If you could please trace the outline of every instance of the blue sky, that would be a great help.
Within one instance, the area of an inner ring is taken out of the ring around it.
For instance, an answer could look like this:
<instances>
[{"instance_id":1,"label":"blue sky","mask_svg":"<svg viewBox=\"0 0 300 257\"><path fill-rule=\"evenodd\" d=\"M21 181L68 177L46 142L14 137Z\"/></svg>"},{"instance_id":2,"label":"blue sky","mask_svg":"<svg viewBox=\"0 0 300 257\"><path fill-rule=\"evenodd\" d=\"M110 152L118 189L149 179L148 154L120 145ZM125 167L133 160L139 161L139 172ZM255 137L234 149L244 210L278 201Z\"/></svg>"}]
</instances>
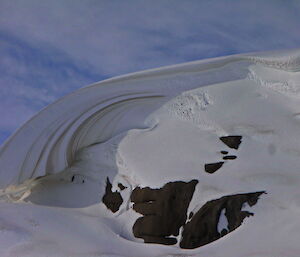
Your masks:
<instances>
[{"instance_id":1,"label":"blue sky","mask_svg":"<svg viewBox=\"0 0 300 257\"><path fill-rule=\"evenodd\" d=\"M42 108L59 98L81 87L109 77L150 68L236 53L293 48L300 47L300 0L293 0L157 0L53 0L49 1L31 0L0 0L0 144L20 126Z\"/></svg>"}]
</instances>

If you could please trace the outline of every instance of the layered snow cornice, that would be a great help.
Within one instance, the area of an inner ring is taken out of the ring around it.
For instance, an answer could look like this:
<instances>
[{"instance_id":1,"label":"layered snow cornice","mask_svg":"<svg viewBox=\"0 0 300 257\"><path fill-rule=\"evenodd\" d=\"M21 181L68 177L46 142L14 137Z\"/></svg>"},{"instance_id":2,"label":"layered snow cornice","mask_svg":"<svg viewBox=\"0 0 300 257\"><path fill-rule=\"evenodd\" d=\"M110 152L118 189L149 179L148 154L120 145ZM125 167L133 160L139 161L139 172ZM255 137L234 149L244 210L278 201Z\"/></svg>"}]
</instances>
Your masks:
<instances>
[{"instance_id":1,"label":"layered snow cornice","mask_svg":"<svg viewBox=\"0 0 300 257\"><path fill-rule=\"evenodd\" d=\"M130 74L106 80L78 90L45 108L25 124L7 140L0 150L0 256L99 256L154 257L159 256L246 257L299 257L300 165L300 49L274 52L236 55L199 61Z\"/></svg>"},{"instance_id":2,"label":"layered snow cornice","mask_svg":"<svg viewBox=\"0 0 300 257\"><path fill-rule=\"evenodd\" d=\"M127 112L136 109L144 105L152 105L153 110L167 101L171 97L184 91L217 83L245 78L250 66L260 64L264 66L285 71L296 72L300 69L300 50L292 50L284 52L272 52L264 54L246 54L211 59L131 74L111 79L83 88L57 101L41 111L25 124L5 142L1 149L0 156L0 185L2 189L10 185L16 185L33 178L61 171L73 162L75 154L78 150L89 145L105 141L118 133L137 127L144 117L133 117L130 113L130 122L125 121ZM286 75L293 78L293 73Z\"/></svg>"}]
</instances>

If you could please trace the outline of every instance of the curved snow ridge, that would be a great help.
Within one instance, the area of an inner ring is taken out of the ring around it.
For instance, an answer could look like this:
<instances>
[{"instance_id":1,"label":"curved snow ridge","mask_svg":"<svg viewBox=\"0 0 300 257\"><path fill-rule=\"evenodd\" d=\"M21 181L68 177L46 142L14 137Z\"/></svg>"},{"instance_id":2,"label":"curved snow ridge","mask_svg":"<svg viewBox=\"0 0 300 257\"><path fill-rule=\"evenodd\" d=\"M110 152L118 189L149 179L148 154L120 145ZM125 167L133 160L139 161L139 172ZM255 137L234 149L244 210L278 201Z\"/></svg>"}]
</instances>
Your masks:
<instances>
[{"instance_id":1,"label":"curved snow ridge","mask_svg":"<svg viewBox=\"0 0 300 257\"><path fill-rule=\"evenodd\" d=\"M291 71L278 70L276 75L271 68L267 67L259 67L256 65L251 65L249 69L248 79L252 80L258 84L264 87L285 95L291 97L300 97L300 86L299 82L300 75L296 72L291 74Z\"/></svg>"},{"instance_id":2,"label":"curved snow ridge","mask_svg":"<svg viewBox=\"0 0 300 257\"><path fill-rule=\"evenodd\" d=\"M264 56L260 56L260 55L256 56L252 54L248 55L244 55L243 59L244 58L258 64L262 64L262 65L277 69L294 72L300 71L300 50L298 49L294 49L296 50L282 51L272 52L264 54Z\"/></svg>"},{"instance_id":3,"label":"curved snow ridge","mask_svg":"<svg viewBox=\"0 0 300 257\"><path fill-rule=\"evenodd\" d=\"M183 64L140 72L109 79L81 89L62 98L45 108L27 122L8 139L0 149L0 188L4 188L10 185L17 185L29 179L59 172L72 163L75 152L84 146L106 140L110 136L100 136L100 130L96 134L83 132L90 126L89 131L97 127L105 126L110 118L102 119L102 109L110 117L116 116L116 110L122 106L129 105L135 100L139 101L143 98L162 98L178 94L189 87L194 88L198 86L202 72L212 72L217 74L218 69L223 69L226 65L236 61L235 57L222 57L214 59L198 61L191 63ZM229 71L215 76L207 75L206 84L216 78L219 82L223 79L230 80L236 76L235 72ZM132 124L133 127L145 126L142 124ZM123 126L128 128L129 123L123 122ZM85 138L84 133L87 137L87 142L80 138ZM118 124L114 130L119 131ZM195 79L189 74L195 74ZM165 99L157 102L162 103Z\"/></svg>"},{"instance_id":4,"label":"curved snow ridge","mask_svg":"<svg viewBox=\"0 0 300 257\"><path fill-rule=\"evenodd\" d=\"M77 151L89 145L104 141L112 137L113 135L122 131L122 127L128 129L132 126L137 126L134 122L130 125L126 122L120 120L125 117L127 112L144 104L157 103L157 99L162 98L162 95L135 92L137 93L120 95L107 99L100 98L95 101L89 101L92 95L74 97L71 101L61 102L51 106L26 124L2 147L0 154L1 177L0 184L2 188L7 186L24 182L25 180L58 172L62 170L73 162Z\"/></svg>"},{"instance_id":5,"label":"curved snow ridge","mask_svg":"<svg viewBox=\"0 0 300 257\"><path fill-rule=\"evenodd\" d=\"M144 97L148 99L157 97L177 95L184 90L195 88L204 79L204 85L239 79L244 76L242 69L239 76L235 66L246 60L251 62L243 64L247 66L254 62L276 68L293 71L299 70L299 50L285 51L270 54L236 55L216 58L144 71L117 77L103 81L79 90L61 99L47 107L22 126L18 131L7 140L0 150L0 189L12 184L19 184L31 178L59 172L72 163L76 151L83 147L108 139L112 134L105 132L107 137L99 135L99 129L96 135L93 131L105 123L110 123L109 118L103 120L102 116L109 117L117 123L116 113L124 107L129 105L136 100L140 101ZM204 93L202 101L204 105L209 104L209 100ZM285 84L278 90L286 90ZM209 120L207 126L209 130L211 126ZM289 91L294 88L288 87Z\"/></svg>"}]
</instances>

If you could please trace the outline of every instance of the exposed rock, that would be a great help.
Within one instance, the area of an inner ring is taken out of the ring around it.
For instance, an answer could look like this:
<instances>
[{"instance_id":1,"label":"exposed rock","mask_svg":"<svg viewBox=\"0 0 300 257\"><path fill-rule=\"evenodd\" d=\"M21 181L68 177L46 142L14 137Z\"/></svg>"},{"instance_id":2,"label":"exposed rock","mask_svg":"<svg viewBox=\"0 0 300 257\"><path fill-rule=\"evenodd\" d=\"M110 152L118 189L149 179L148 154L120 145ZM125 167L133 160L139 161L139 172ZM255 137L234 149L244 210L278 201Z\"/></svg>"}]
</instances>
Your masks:
<instances>
[{"instance_id":1,"label":"exposed rock","mask_svg":"<svg viewBox=\"0 0 300 257\"><path fill-rule=\"evenodd\" d=\"M191 249L196 248L212 242L216 240L230 232L234 230L241 225L243 221L246 217L253 216L254 214L250 212L242 210L243 204L248 203L250 207L256 204L261 194L266 193L263 191L258 192L225 196L219 199L210 201L205 204L195 215L194 213L192 220L186 223L183 229L181 242L180 243L180 248ZM225 209L225 215L228 221L228 229L223 229L220 234L217 229L220 216L223 209Z\"/></svg>"},{"instance_id":2,"label":"exposed rock","mask_svg":"<svg viewBox=\"0 0 300 257\"><path fill-rule=\"evenodd\" d=\"M78 174L74 174L71 178L71 182L77 184L81 184L85 183L85 179L84 176Z\"/></svg>"},{"instance_id":3,"label":"exposed rock","mask_svg":"<svg viewBox=\"0 0 300 257\"><path fill-rule=\"evenodd\" d=\"M120 183L118 183L118 186L120 189L122 191L127 188L127 187Z\"/></svg>"},{"instance_id":4,"label":"exposed rock","mask_svg":"<svg viewBox=\"0 0 300 257\"><path fill-rule=\"evenodd\" d=\"M229 147L234 149L238 149L240 144L241 144L241 142L242 136L227 136L223 137L220 137L220 140Z\"/></svg>"},{"instance_id":5,"label":"exposed rock","mask_svg":"<svg viewBox=\"0 0 300 257\"><path fill-rule=\"evenodd\" d=\"M221 154L225 154L224 155L229 153L227 152L229 151L221 151Z\"/></svg>"},{"instance_id":6,"label":"exposed rock","mask_svg":"<svg viewBox=\"0 0 300 257\"><path fill-rule=\"evenodd\" d=\"M105 194L102 199L102 201L108 209L109 209L114 213L118 211L120 207L123 202L123 200L120 193L118 192L112 192L112 185L110 182L108 177L107 177Z\"/></svg>"},{"instance_id":7,"label":"exposed rock","mask_svg":"<svg viewBox=\"0 0 300 257\"><path fill-rule=\"evenodd\" d=\"M237 158L237 156L231 155L227 155L229 156L224 156L223 159L226 160L233 160Z\"/></svg>"},{"instance_id":8,"label":"exposed rock","mask_svg":"<svg viewBox=\"0 0 300 257\"><path fill-rule=\"evenodd\" d=\"M152 189L148 187L144 188L140 188L138 187L134 189L131 195L131 201L134 202L133 209L144 216L137 219L133 227L133 233L136 238L143 238L145 243L156 243L168 245L172 245L177 243L177 239L170 236L178 236L180 227L185 224L187 217L187 209L194 193L195 187L198 182L196 179L189 182L175 181L177 182L169 182L159 189Z\"/></svg>"},{"instance_id":9,"label":"exposed rock","mask_svg":"<svg viewBox=\"0 0 300 257\"><path fill-rule=\"evenodd\" d=\"M215 172L219 169L221 168L224 163L225 162L219 162L215 163L205 164L205 170L206 172L211 174Z\"/></svg>"}]
</instances>

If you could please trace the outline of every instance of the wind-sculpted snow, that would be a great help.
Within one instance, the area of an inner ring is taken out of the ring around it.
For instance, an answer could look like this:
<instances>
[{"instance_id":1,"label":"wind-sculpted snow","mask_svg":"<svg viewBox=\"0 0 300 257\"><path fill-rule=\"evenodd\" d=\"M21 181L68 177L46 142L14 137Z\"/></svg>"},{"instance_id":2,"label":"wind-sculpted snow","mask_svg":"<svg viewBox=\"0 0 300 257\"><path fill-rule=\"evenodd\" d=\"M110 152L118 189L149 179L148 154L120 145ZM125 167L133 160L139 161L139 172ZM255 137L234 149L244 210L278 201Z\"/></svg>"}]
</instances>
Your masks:
<instances>
[{"instance_id":1,"label":"wind-sculpted snow","mask_svg":"<svg viewBox=\"0 0 300 257\"><path fill-rule=\"evenodd\" d=\"M172 256L231 257L299 257L300 169L300 50L240 55L211 59L131 74L103 81L77 91L48 106L20 128L0 149L0 256L102 256L153 257Z\"/></svg>"}]
</instances>

